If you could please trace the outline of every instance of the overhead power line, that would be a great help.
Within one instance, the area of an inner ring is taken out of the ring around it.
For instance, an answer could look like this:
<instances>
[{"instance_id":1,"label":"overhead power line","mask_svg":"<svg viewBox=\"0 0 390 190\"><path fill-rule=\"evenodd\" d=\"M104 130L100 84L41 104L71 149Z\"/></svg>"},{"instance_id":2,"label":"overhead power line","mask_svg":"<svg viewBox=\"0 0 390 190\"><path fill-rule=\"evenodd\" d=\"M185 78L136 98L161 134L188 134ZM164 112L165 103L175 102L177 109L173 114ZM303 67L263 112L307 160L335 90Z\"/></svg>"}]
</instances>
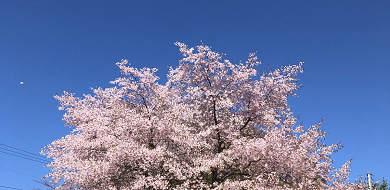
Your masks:
<instances>
[{"instance_id":1,"label":"overhead power line","mask_svg":"<svg viewBox=\"0 0 390 190\"><path fill-rule=\"evenodd\" d=\"M0 149L0 152L6 154L21 158L26 159L32 161L39 162L45 164L49 163L48 162L40 161L42 160L37 160L30 158L22 156L16 154L8 153L10 152L1 151Z\"/></svg>"},{"instance_id":2,"label":"overhead power line","mask_svg":"<svg viewBox=\"0 0 390 190\"><path fill-rule=\"evenodd\" d=\"M39 179L40 181L40 178L34 176L21 172L6 168L0 166L0 170L1 169L12 172L20 174L26 176L36 179Z\"/></svg>"},{"instance_id":3,"label":"overhead power line","mask_svg":"<svg viewBox=\"0 0 390 190\"><path fill-rule=\"evenodd\" d=\"M46 161L46 160L41 158L33 157L29 155L25 154L15 151L0 147L0 150L5 151L11 152L11 153L19 155L33 159L42 161Z\"/></svg>"},{"instance_id":4,"label":"overhead power line","mask_svg":"<svg viewBox=\"0 0 390 190\"><path fill-rule=\"evenodd\" d=\"M11 187L5 186L0 185L0 188L12 189L17 190L23 190L23 189Z\"/></svg>"},{"instance_id":5,"label":"overhead power line","mask_svg":"<svg viewBox=\"0 0 390 190\"><path fill-rule=\"evenodd\" d=\"M0 143L0 146L8 147L9 148L20 151L21 152L22 152L32 155L36 156L42 159L47 159L46 157L39 154L33 153L20 149L7 145Z\"/></svg>"},{"instance_id":6,"label":"overhead power line","mask_svg":"<svg viewBox=\"0 0 390 190\"><path fill-rule=\"evenodd\" d=\"M50 160L43 156L38 154L33 153L17 148L7 145L0 143L0 153L2 153L17 157L32 161L38 162L41 163L46 164L51 161Z\"/></svg>"}]
</instances>

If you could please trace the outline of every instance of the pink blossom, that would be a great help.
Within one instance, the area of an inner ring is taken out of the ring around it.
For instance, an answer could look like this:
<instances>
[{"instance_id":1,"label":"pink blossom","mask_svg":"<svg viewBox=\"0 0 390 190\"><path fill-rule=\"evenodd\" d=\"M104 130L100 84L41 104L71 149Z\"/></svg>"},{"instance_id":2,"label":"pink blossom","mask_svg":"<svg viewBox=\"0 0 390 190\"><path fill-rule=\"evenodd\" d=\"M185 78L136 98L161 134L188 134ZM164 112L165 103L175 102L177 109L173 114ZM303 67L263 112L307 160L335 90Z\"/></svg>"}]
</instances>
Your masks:
<instances>
[{"instance_id":1,"label":"pink blossom","mask_svg":"<svg viewBox=\"0 0 390 190\"><path fill-rule=\"evenodd\" d=\"M46 146L41 152L54 160L47 165L52 170L46 177L51 178L54 183L60 182L58 189L239 189L356 189L363 186L347 183L350 161L337 171L332 167L330 155L340 148L339 144L326 146L322 141L326 134L320 129L321 122L305 130L302 126L296 125L297 120L287 102L288 95L294 96L299 87L296 75L303 72L302 64L287 66L268 72L262 72L256 69L260 64L255 53L251 53L244 63L234 64L206 45L200 45L195 48L190 48L185 44L176 42L183 57L178 67L170 69L167 82L163 85L158 83L159 78L155 74L157 69L144 68L138 69L130 66L127 60L116 63L125 77L120 77L111 82L115 87L93 89L93 94L80 98L71 93L66 92L61 96L54 96L62 105L58 108L65 111L63 119L67 125L73 128L72 133Z\"/></svg>"}]
</instances>

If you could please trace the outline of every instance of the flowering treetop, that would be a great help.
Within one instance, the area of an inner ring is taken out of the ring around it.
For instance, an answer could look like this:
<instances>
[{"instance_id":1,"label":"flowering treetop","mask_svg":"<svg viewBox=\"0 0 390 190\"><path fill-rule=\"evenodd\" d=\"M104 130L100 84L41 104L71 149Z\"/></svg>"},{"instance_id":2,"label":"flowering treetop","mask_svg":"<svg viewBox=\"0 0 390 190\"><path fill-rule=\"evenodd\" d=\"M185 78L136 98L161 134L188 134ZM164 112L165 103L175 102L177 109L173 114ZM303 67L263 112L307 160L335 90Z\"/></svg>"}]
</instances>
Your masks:
<instances>
[{"instance_id":1,"label":"flowering treetop","mask_svg":"<svg viewBox=\"0 0 390 190\"><path fill-rule=\"evenodd\" d=\"M243 63L234 64L206 45L200 45L195 48L190 48L182 43L176 43L183 56L178 67L170 69L167 82L163 85L157 82L159 78L155 75L156 69L145 68L139 69L130 66L127 59L117 63L124 77L120 77L111 82L114 87L104 89L98 88L93 90L93 95L85 95L82 99L68 92L56 97L61 103L60 110L65 110L64 119L67 125L73 127L72 133L52 143L44 148L43 153L54 160L48 164L52 171L45 177L61 183L58 189L140 189L322 189L326 188L333 189L360 188L362 184L351 184L346 182L349 171L349 161L337 172L331 165L332 161L330 155L340 148L339 144L326 146L322 141L326 134L320 129L321 122L305 130L302 125L296 125L297 121L287 103L287 97L299 89L296 76L303 71L302 64L287 66L268 72L261 72L255 69L260 63L254 52L249 55L248 60Z\"/></svg>"}]
</instances>

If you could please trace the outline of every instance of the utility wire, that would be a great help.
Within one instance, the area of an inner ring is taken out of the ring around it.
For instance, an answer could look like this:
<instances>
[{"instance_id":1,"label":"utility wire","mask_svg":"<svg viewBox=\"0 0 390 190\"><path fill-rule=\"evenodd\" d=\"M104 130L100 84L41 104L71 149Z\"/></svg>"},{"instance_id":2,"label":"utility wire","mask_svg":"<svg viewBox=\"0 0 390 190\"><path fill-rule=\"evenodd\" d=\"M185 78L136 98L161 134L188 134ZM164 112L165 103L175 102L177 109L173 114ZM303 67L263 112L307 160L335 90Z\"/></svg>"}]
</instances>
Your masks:
<instances>
[{"instance_id":1,"label":"utility wire","mask_svg":"<svg viewBox=\"0 0 390 190\"><path fill-rule=\"evenodd\" d=\"M40 181L40 178L27 174L17 171L6 168L0 166L0 170L1 169L9 171L20 174L26 176L36 179L39 179Z\"/></svg>"},{"instance_id":2,"label":"utility wire","mask_svg":"<svg viewBox=\"0 0 390 190\"><path fill-rule=\"evenodd\" d=\"M12 187L4 186L0 185L0 188L4 188L18 190L24 190L22 189Z\"/></svg>"},{"instance_id":3,"label":"utility wire","mask_svg":"<svg viewBox=\"0 0 390 190\"><path fill-rule=\"evenodd\" d=\"M3 151L0 150L1 153L3 153L14 156L25 159L41 163L46 164L49 162L45 162L41 160L37 160L30 158L26 157L11 153Z\"/></svg>"},{"instance_id":4,"label":"utility wire","mask_svg":"<svg viewBox=\"0 0 390 190\"><path fill-rule=\"evenodd\" d=\"M29 157L29 158L39 160L44 162L48 160L46 160L41 158L33 157L27 154L17 152L17 151L10 150L5 148L0 147L1 150L11 152L18 155Z\"/></svg>"},{"instance_id":5,"label":"utility wire","mask_svg":"<svg viewBox=\"0 0 390 190\"><path fill-rule=\"evenodd\" d=\"M11 146L0 143L0 146L4 146L12 149L17 150L21 152L27 153L28 154L33 155L41 159L47 159L46 157L38 154L29 152L24 150L19 149Z\"/></svg>"},{"instance_id":6,"label":"utility wire","mask_svg":"<svg viewBox=\"0 0 390 190\"><path fill-rule=\"evenodd\" d=\"M0 143L0 151L2 153L14 156L32 161L38 162L40 163L47 164L49 161L44 156L33 153L16 148L11 146ZM8 147L9 149L6 148L2 148L4 147ZM16 150L18 151L15 151ZM21 152L18 152L19 151Z\"/></svg>"}]
</instances>

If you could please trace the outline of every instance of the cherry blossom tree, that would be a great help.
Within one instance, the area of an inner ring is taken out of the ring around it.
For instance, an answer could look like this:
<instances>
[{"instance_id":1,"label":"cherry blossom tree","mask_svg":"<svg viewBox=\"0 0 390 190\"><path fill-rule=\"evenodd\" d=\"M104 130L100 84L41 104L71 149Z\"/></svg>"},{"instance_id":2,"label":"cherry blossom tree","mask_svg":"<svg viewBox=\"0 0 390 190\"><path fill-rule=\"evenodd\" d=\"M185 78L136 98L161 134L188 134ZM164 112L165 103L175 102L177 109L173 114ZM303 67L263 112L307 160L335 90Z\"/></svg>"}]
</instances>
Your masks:
<instances>
[{"instance_id":1,"label":"cherry blossom tree","mask_svg":"<svg viewBox=\"0 0 390 190\"><path fill-rule=\"evenodd\" d=\"M234 64L206 45L200 45L192 49L182 43L176 43L183 57L178 67L170 69L166 84L158 84L159 77L155 76L156 68L132 68L126 59L117 64L124 76L112 81L113 87L93 89L93 95L87 94L81 98L72 93L65 92L62 96L55 96L61 103L59 109L66 111L63 118L67 125L73 128L71 134L53 142L43 149L42 153L53 159L48 165L52 171L45 177L51 179L53 183L61 183L56 189L325 189L362 189L362 184L347 183L350 160L338 170L332 167L331 154L339 149L342 145L336 144L328 146L323 143L325 132L320 129L321 122L306 129L298 123L287 102L287 96L294 96L299 87L296 75L303 72L302 63L269 71L256 70L261 63L254 53L249 54L248 60L242 63Z\"/></svg>"}]
</instances>

